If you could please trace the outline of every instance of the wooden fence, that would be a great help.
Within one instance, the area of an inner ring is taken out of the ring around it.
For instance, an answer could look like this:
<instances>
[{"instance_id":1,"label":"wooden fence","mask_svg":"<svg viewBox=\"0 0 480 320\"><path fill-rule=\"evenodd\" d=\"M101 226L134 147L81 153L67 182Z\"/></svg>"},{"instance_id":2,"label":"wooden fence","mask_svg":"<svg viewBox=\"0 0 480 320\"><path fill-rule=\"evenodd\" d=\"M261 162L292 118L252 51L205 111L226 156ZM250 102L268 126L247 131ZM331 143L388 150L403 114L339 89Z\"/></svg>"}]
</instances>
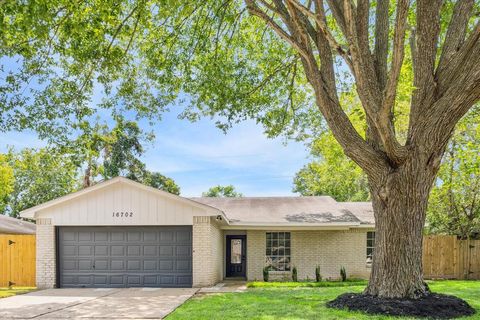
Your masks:
<instances>
[{"instance_id":1,"label":"wooden fence","mask_svg":"<svg viewBox=\"0 0 480 320\"><path fill-rule=\"evenodd\" d=\"M35 235L0 235L0 287L16 286L35 287L35 258L36 254L35 243Z\"/></svg>"},{"instance_id":2,"label":"wooden fence","mask_svg":"<svg viewBox=\"0 0 480 320\"><path fill-rule=\"evenodd\" d=\"M431 236L425 236L423 242L423 266L425 278L430 279L473 279L480 280L480 240L458 240L456 236L448 236L435 235Z\"/></svg>"}]
</instances>

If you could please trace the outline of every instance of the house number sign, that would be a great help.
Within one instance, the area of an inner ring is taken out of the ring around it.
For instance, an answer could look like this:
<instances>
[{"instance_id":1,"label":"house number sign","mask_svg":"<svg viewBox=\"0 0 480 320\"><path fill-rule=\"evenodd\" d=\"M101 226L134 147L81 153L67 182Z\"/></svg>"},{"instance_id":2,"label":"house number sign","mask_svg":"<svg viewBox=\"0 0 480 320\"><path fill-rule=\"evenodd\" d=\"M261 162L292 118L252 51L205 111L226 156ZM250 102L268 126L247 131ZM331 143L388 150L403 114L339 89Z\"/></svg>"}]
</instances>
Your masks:
<instances>
[{"instance_id":1,"label":"house number sign","mask_svg":"<svg viewBox=\"0 0 480 320\"><path fill-rule=\"evenodd\" d=\"M117 211L112 213L112 217L119 218L128 218L133 217L133 212L119 212Z\"/></svg>"}]
</instances>

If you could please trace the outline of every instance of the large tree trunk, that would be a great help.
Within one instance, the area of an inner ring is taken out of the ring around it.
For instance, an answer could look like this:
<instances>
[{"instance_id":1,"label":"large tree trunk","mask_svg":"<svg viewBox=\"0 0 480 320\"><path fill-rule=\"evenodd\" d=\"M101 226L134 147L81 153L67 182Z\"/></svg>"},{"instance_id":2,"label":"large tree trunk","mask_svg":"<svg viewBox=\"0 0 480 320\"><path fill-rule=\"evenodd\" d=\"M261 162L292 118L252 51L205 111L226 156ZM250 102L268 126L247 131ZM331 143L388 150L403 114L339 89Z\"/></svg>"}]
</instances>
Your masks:
<instances>
[{"instance_id":1,"label":"large tree trunk","mask_svg":"<svg viewBox=\"0 0 480 320\"><path fill-rule=\"evenodd\" d=\"M375 179L369 179L376 224L375 246L371 274L369 284L365 291L366 294L389 298L418 298L428 293L428 288L423 280L422 261L422 245L423 231L426 215L426 209L429 195L438 167L438 163L432 163L431 159L419 156L414 156L400 167L389 170Z\"/></svg>"}]
</instances>

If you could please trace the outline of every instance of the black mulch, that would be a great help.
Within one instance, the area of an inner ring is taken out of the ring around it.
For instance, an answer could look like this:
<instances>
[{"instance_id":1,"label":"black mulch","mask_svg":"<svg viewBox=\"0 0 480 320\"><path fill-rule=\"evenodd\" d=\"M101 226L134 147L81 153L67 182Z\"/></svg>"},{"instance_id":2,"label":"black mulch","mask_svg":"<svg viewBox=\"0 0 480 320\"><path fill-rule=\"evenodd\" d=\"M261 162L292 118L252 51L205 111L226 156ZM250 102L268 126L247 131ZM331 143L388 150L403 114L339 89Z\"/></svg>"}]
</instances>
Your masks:
<instances>
[{"instance_id":1,"label":"black mulch","mask_svg":"<svg viewBox=\"0 0 480 320\"><path fill-rule=\"evenodd\" d=\"M416 299L402 299L380 298L368 295L353 293L346 293L339 296L334 300L327 303L327 307L341 309L347 308L352 311L362 311L371 314L379 314L383 315L421 317L435 319L448 319L472 315L476 311L463 300L453 296L431 293L422 298Z\"/></svg>"}]
</instances>

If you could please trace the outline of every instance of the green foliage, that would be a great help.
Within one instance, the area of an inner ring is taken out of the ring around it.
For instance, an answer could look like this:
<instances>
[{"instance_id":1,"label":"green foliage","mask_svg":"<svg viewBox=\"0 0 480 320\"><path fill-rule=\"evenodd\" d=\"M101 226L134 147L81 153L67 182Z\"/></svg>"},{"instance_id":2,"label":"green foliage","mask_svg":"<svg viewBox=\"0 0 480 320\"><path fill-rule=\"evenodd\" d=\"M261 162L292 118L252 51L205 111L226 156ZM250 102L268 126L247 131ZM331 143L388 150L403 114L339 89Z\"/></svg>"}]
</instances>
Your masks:
<instances>
[{"instance_id":1,"label":"green foliage","mask_svg":"<svg viewBox=\"0 0 480 320\"><path fill-rule=\"evenodd\" d=\"M431 233L455 234L463 238L473 237L480 234L480 136L480 107L476 106L457 126L455 133L449 144L438 174L438 180L431 193L428 210L428 219L427 230Z\"/></svg>"},{"instance_id":2,"label":"green foliage","mask_svg":"<svg viewBox=\"0 0 480 320\"><path fill-rule=\"evenodd\" d=\"M158 172L152 172L146 169L146 165L139 159L145 153L144 144L154 140L153 134L147 134L138 126L137 122L125 119L124 117L118 115L114 117L115 125L111 130L107 125L96 123L92 126L89 122L82 122L80 126L81 130L81 134L73 141L69 141L63 148L64 152L71 155L77 165L84 168L83 186L87 187L95 183L96 178L109 179L119 176L124 176L135 181L178 195L180 193L180 189L173 179L165 176Z\"/></svg>"},{"instance_id":3,"label":"green foliage","mask_svg":"<svg viewBox=\"0 0 480 320\"><path fill-rule=\"evenodd\" d=\"M281 41L261 22L248 14L243 1L159 2L136 0L74 2L61 0L19 1L13 0L2 4L0 8L0 55L10 61L19 61L11 71L2 59L4 82L0 84L0 130L33 128L43 137L56 140L71 132L75 125L101 109L134 110L138 116L158 119L168 104L173 102L184 107L183 117L194 120L201 116L220 115L217 125L223 129L247 117L256 118L263 124L270 135L299 133L306 123L298 120L309 118L315 121L317 111L312 102L311 89L307 86L299 58L285 42ZM92 101L93 91L103 93L104 99Z\"/></svg>"},{"instance_id":4,"label":"green foliage","mask_svg":"<svg viewBox=\"0 0 480 320\"><path fill-rule=\"evenodd\" d=\"M340 275L342 282L345 282L347 279L347 275L346 270L344 266L343 265L340 269Z\"/></svg>"},{"instance_id":5,"label":"green foliage","mask_svg":"<svg viewBox=\"0 0 480 320\"><path fill-rule=\"evenodd\" d=\"M269 266L265 266L262 271L263 271L263 280L264 282L268 282L269 280L269 272L271 267Z\"/></svg>"},{"instance_id":6,"label":"green foliage","mask_svg":"<svg viewBox=\"0 0 480 320\"><path fill-rule=\"evenodd\" d=\"M112 131L104 135L103 156L103 170L102 174L105 180L113 177L129 175L134 179L137 178L138 171L142 172L142 162L137 158L144 154L144 149L142 145L142 131L134 121L126 121L121 117L116 117L116 124Z\"/></svg>"},{"instance_id":7,"label":"green foliage","mask_svg":"<svg viewBox=\"0 0 480 320\"><path fill-rule=\"evenodd\" d=\"M27 148L17 152L11 148L6 156L8 162L13 171L14 179L13 190L7 195L6 209L6 213L15 217L23 210L70 193L78 189L78 168L69 158L55 149L49 148L44 148L38 150Z\"/></svg>"},{"instance_id":8,"label":"green foliage","mask_svg":"<svg viewBox=\"0 0 480 320\"><path fill-rule=\"evenodd\" d=\"M294 177L294 186L293 191L305 196L330 195L338 201L367 201L369 198L369 194L367 178L361 169L351 160L345 156L341 147L336 141L331 133L325 133L313 142L311 150L311 154L314 160L303 167Z\"/></svg>"},{"instance_id":9,"label":"green foliage","mask_svg":"<svg viewBox=\"0 0 480 320\"><path fill-rule=\"evenodd\" d=\"M315 269L315 274L316 282L321 282L322 280L321 271L320 273L321 269L320 271L320 265L317 265Z\"/></svg>"},{"instance_id":10,"label":"green foliage","mask_svg":"<svg viewBox=\"0 0 480 320\"><path fill-rule=\"evenodd\" d=\"M236 191L234 186L232 185L222 186L218 185L213 187L212 187L207 191L203 193L202 194L203 197L241 197L244 195L241 193Z\"/></svg>"},{"instance_id":11,"label":"green foliage","mask_svg":"<svg viewBox=\"0 0 480 320\"><path fill-rule=\"evenodd\" d=\"M158 172L152 172L148 171L146 176L141 182L149 186L162 190L166 191L173 194L179 195L180 193L180 187L176 184L174 180L161 174Z\"/></svg>"},{"instance_id":12,"label":"green foliage","mask_svg":"<svg viewBox=\"0 0 480 320\"><path fill-rule=\"evenodd\" d=\"M296 266L293 266L292 271L292 281L294 282L298 282L298 274Z\"/></svg>"},{"instance_id":13,"label":"green foliage","mask_svg":"<svg viewBox=\"0 0 480 320\"><path fill-rule=\"evenodd\" d=\"M0 153L0 214L4 213L8 201L8 197L14 188L14 180L13 169L8 162L6 155Z\"/></svg>"}]
</instances>

